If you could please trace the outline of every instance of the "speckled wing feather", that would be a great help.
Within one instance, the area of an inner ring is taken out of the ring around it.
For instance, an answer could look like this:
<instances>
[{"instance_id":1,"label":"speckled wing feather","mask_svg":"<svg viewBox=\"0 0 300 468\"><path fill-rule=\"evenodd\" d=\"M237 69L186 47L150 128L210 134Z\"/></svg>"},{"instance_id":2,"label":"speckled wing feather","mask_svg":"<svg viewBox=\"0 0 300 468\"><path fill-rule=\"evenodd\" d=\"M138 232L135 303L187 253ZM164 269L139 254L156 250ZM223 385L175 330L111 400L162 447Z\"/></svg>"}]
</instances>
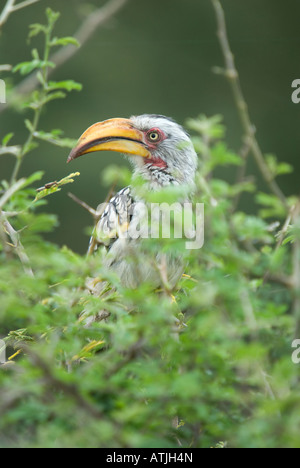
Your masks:
<instances>
[{"instance_id":1,"label":"speckled wing feather","mask_svg":"<svg viewBox=\"0 0 300 468\"><path fill-rule=\"evenodd\" d=\"M131 208L134 204L134 200L131 194L130 187L126 187L120 191L107 202L102 215L96 225L90 241L88 253L91 254L97 250L100 245L104 245L109 250L113 244L119 237L121 232L123 232L127 230L132 217L132 212Z\"/></svg>"}]
</instances>

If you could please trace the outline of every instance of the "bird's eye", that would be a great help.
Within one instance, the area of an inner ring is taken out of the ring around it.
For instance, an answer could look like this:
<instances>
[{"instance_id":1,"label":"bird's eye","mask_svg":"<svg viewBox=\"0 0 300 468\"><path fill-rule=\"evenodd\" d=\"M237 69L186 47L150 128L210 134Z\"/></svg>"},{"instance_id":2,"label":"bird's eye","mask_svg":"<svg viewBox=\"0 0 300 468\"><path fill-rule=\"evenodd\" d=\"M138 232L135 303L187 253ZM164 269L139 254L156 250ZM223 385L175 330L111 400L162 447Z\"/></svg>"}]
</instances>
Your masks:
<instances>
[{"instance_id":1,"label":"bird's eye","mask_svg":"<svg viewBox=\"0 0 300 468\"><path fill-rule=\"evenodd\" d=\"M148 134L150 135L149 136L150 140L155 141L157 141L159 138L159 134L156 132L152 132Z\"/></svg>"},{"instance_id":2,"label":"bird's eye","mask_svg":"<svg viewBox=\"0 0 300 468\"><path fill-rule=\"evenodd\" d=\"M153 142L157 142L161 140L161 134L158 130L154 129L153 130L149 130L148 134L147 132L147 137L149 141Z\"/></svg>"}]
</instances>

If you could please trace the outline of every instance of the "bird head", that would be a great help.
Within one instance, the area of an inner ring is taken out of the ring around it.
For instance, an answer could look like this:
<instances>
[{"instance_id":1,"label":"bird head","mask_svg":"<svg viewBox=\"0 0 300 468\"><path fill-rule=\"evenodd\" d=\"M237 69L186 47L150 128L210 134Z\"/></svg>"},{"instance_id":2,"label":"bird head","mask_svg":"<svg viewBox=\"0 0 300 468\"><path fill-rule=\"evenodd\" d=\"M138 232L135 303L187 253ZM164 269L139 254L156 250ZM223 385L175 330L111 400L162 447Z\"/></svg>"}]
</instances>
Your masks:
<instances>
[{"instance_id":1,"label":"bird head","mask_svg":"<svg viewBox=\"0 0 300 468\"><path fill-rule=\"evenodd\" d=\"M76 146L69 155L68 162L73 160L87 153L106 150L116 151L128 156L135 169L135 173L139 174L154 186L159 187L171 184L193 184L197 163L197 156L190 138L183 128L171 119L163 116L146 114L139 116L133 116L129 119L115 118L94 124L83 133Z\"/></svg>"}]
</instances>

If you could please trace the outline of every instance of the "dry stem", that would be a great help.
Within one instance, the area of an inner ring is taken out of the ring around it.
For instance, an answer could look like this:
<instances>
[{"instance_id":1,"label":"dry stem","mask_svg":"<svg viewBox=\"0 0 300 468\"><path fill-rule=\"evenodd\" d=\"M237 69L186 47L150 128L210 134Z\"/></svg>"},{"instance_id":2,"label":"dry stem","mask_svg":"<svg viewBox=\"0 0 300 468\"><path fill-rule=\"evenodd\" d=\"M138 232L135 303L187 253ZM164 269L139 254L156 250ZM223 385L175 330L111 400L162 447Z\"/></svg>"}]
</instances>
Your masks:
<instances>
[{"instance_id":1,"label":"dry stem","mask_svg":"<svg viewBox=\"0 0 300 468\"><path fill-rule=\"evenodd\" d=\"M10 15L14 12L38 2L39 0L25 0L19 3L20 4L15 4L16 0L7 0L7 2L0 16L0 29L8 19Z\"/></svg>"},{"instance_id":2,"label":"dry stem","mask_svg":"<svg viewBox=\"0 0 300 468\"><path fill-rule=\"evenodd\" d=\"M35 277L31 268L29 259L21 242L19 234L12 226L7 219L4 214L0 210L0 221L1 223L0 228L1 234L1 238L6 255L10 255L14 250L19 258L23 266L25 273L31 277ZM12 244L7 241L7 235L11 240Z\"/></svg>"},{"instance_id":3,"label":"dry stem","mask_svg":"<svg viewBox=\"0 0 300 468\"><path fill-rule=\"evenodd\" d=\"M233 54L231 50L228 38L225 16L224 11L219 0L211 0L216 16L218 27L217 35L219 40L225 63L225 69L223 72L229 81L233 93L234 99L243 128L245 141L249 142L250 148L261 174L263 177L269 188L281 201L283 205L287 208L288 206L286 198L274 178L265 160L261 149L255 136L255 127L252 122L249 114L249 110L242 91L238 72L236 68Z\"/></svg>"}]
</instances>

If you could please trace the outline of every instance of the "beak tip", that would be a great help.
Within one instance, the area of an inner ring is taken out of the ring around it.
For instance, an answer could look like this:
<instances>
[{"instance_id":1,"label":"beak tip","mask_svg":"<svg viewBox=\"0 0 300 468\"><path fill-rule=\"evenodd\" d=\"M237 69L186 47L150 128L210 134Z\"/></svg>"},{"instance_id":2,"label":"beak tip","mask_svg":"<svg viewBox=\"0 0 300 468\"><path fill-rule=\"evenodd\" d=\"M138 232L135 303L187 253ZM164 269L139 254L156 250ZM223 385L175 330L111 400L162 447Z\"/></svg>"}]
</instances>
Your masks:
<instances>
[{"instance_id":1,"label":"beak tip","mask_svg":"<svg viewBox=\"0 0 300 468\"><path fill-rule=\"evenodd\" d=\"M67 160L67 164L74 160L75 159L79 156L77 153L76 148L74 148L70 153Z\"/></svg>"}]
</instances>

